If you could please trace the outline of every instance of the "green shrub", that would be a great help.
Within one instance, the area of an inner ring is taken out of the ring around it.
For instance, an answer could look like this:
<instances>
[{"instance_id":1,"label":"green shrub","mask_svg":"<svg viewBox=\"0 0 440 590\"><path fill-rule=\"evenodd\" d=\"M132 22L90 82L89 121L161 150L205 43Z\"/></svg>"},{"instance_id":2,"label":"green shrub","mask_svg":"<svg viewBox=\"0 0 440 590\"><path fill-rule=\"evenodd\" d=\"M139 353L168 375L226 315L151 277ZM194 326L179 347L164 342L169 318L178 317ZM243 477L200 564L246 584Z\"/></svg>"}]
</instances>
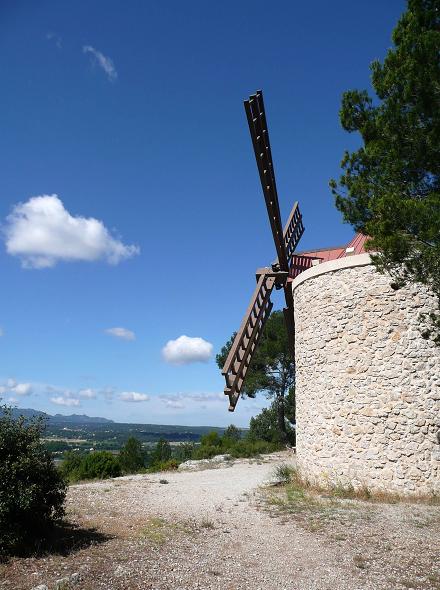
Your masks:
<instances>
[{"instance_id":1,"label":"green shrub","mask_svg":"<svg viewBox=\"0 0 440 590\"><path fill-rule=\"evenodd\" d=\"M292 481L292 477L295 473L295 469L293 467L283 463L278 465L274 469L274 476L276 480L280 483L286 484Z\"/></svg>"},{"instance_id":2,"label":"green shrub","mask_svg":"<svg viewBox=\"0 0 440 590\"><path fill-rule=\"evenodd\" d=\"M245 439L238 442L232 447L227 451L235 458L243 457L248 458L253 457L262 454L266 454L274 452L280 448L278 444L269 442L262 440Z\"/></svg>"},{"instance_id":3,"label":"green shrub","mask_svg":"<svg viewBox=\"0 0 440 590\"><path fill-rule=\"evenodd\" d=\"M275 405L273 402L269 408L264 408L257 416L250 418L250 426L248 434L249 438L257 440L263 440L274 443L280 443L283 439L284 435L280 435L280 430L278 426L277 410ZM286 424L287 436L287 442L292 445L295 445L295 430L288 424Z\"/></svg>"},{"instance_id":4,"label":"green shrub","mask_svg":"<svg viewBox=\"0 0 440 590\"><path fill-rule=\"evenodd\" d=\"M241 432L239 428L237 428L234 424L230 424L232 425L229 425L224 433L223 438L223 442L230 440L231 441L237 441L241 439Z\"/></svg>"},{"instance_id":5,"label":"green shrub","mask_svg":"<svg viewBox=\"0 0 440 590\"><path fill-rule=\"evenodd\" d=\"M152 453L150 457L150 465L154 465L168 461L171 457L172 451L171 447L169 443L166 439L161 438L156 444L155 448Z\"/></svg>"},{"instance_id":6,"label":"green shrub","mask_svg":"<svg viewBox=\"0 0 440 590\"><path fill-rule=\"evenodd\" d=\"M83 455L73 451L69 451L64 454L63 462L60 464L59 470L66 481L76 481L80 479L79 472L80 467Z\"/></svg>"},{"instance_id":7,"label":"green shrub","mask_svg":"<svg viewBox=\"0 0 440 590\"><path fill-rule=\"evenodd\" d=\"M196 460L209 459L215 456L223 453L223 448L220 446L209 446L211 445L206 446L202 444L194 450L192 458Z\"/></svg>"},{"instance_id":8,"label":"green shrub","mask_svg":"<svg viewBox=\"0 0 440 590\"><path fill-rule=\"evenodd\" d=\"M80 479L103 479L117 477L121 475L121 467L118 458L108 451L95 451L83 457L80 466L79 471Z\"/></svg>"},{"instance_id":9,"label":"green shrub","mask_svg":"<svg viewBox=\"0 0 440 590\"><path fill-rule=\"evenodd\" d=\"M121 476L122 472L118 457L114 456L110 451L96 451L89 454L81 456L70 452L61 466L60 470L63 475L72 482L81 480L94 479L103 479Z\"/></svg>"},{"instance_id":10,"label":"green shrub","mask_svg":"<svg viewBox=\"0 0 440 590\"><path fill-rule=\"evenodd\" d=\"M217 447L221 446L221 442L222 442L221 438L218 433L219 432L213 431L212 431L201 437L200 443L202 447Z\"/></svg>"},{"instance_id":11,"label":"green shrub","mask_svg":"<svg viewBox=\"0 0 440 590\"><path fill-rule=\"evenodd\" d=\"M134 437L129 437L121 451L119 456L119 460L121 468L124 473L135 473L141 470L144 466L144 455L141 442Z\"/></svg>"},{"instance_id":12,"label":"green shrub","mask_svg":"<svg viewBox=\"0 0 440 590\"><path fill-rule=\"evenodd\" d=\"M176 460L180 462L184 462L192 458L193 454L195 450L195 445L191 442L185 442L178 445L175 451L174 456Z\"/></svg>"},{"instance_id":13,"label":"green shrub","mask_svg":"<svg viewBox=\"0 0 440 590\"><path fill-rule=\"evenodd\" d=\"M27 421L22 417L14 421L10 408L3 406L0 410L0 553L4 554L24 550L41 540L58 519L63 516L66 486L61 474L55 467L50 454L39 441L45 426L41 419Z\"/></svg>"},{"instance_id":14,"label":"green shrub","mask_svg":"<svg viewBox=\"0 0 440 590\"><path fill-rule=\"evenodd\" d=\"M167 471L174 471L178 469L179 463L180 462L175 459L168 459L167 461L156 463L152 465L148 468L148 472L152 473L156 472Z\"/></svg>"}]
</instances>

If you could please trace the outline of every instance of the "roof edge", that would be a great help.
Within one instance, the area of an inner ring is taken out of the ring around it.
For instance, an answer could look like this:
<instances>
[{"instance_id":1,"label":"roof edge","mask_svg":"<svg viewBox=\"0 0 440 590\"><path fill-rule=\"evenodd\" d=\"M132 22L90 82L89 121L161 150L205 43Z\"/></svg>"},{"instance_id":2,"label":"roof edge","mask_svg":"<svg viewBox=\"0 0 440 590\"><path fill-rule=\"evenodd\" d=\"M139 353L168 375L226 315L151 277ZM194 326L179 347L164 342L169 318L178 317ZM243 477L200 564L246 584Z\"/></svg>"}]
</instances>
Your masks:
<instances>
[{"instance_id":1,"label":"roof edge","mask_svg":"<svg viewBox=\"0 0 440 590\"><path fill-rule=\"evenodd\" d=\"M371 256L367 253L359 254L331 260L311 267L301 273L291 282L293 291L301 284L307 280L324 274L334 272L342 269L368 265L372 264Z\"/></svg>"}]
</instances>

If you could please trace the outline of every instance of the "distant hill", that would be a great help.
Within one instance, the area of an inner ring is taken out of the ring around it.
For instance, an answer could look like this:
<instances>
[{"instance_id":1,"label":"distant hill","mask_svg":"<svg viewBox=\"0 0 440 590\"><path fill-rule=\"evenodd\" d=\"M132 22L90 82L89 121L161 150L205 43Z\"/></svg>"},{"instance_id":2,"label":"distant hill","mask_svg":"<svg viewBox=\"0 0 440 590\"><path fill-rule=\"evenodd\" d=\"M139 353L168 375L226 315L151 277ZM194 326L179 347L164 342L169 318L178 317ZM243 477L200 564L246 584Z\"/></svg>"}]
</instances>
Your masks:
<instances>
[{"instance_id":1,"label":"distant hill","mask_svg":"<svg viewBox=\"0 0 440 590\"><path fill-rule=\"evenodd\" d=\"M43 417L47 419L48 423L53 424L110 424L115 422L112 420L100 417L90 417L86 415L80 415L76 414L68 415L63 415L59 414L51 415L44 412L32 409L26 409L12 408L12 414L14 418L18 418L19 416L23 416L26 418L39 417Z\"/></svg>"},{"instance_id":2,"label":"distant hill","mask_svg":"<svg viewBox=\"0 0 440 590\"><path fill-rule=\"evenodd\" d=\"M48 418L50 416L44 412L32 409L24 409L12 408L12 416L15 420L16 419L21 416L24 416L25 418L40 417L44 417Z\"/></svg>"},{"instance_id":3,"label":"distant hill","mask_svg":"<svg viewBox=\"0 0 440 590\"><path fill-rule=\"evenodd\" d=\"M90 417L84 414L80 415L76 414L68 415L55 414L55 415L49 417L49 421L52 423L81 424L86 424L91 423L95 424L114 423L113 420L100 417Z\"/></svg>"},{"instance_id":4,"label":"distant hill","mask_svg":"<svg viewBox=\"0 0 440 590\"><path fill-rule=\"evenodd\" d=\"M100 417L91 417L84 414L63 415L59 414L51 415L42 411L32 409L12 408L12 416L16 419L22 415L26 418L38 417L40 416L46 419L49 432L55 433L62 430L67 426L76 427L83 429L89 432L94 432L95 436L99 438L98 433L106 433L104 437L108 437L108 426L113 432L121 435L125 441L128 435L136 436L144 440L158 440L163 437L169 440L199 440L201 436L209 432L216 431L221 435L225 431L225 427L207 426L194 426L151 424L140 423L136 424L132 423L120 423L113 420ZM242 431L246 431L246 428L241 428Z\"/></svg>"}]
</instances>

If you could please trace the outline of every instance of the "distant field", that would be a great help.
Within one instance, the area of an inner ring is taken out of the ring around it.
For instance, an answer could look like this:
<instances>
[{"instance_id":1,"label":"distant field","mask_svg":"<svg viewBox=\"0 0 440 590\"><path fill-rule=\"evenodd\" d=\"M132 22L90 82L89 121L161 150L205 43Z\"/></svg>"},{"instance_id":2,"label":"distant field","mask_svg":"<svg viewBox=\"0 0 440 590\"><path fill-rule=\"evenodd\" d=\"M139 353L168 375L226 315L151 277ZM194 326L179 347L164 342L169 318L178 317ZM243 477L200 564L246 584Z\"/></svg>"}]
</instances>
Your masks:
<instances>
[{"instance_id":1,"label":"distant field","mask_svg":"<svg viewBox=\"0 0 440 590\"><path fill-rule=\"evenodd\" d=\"M203 435L214 430L221 435L225 429L213 427L193 427L173 425L161 425L114 423L91 423L59 424L49 421L47 425L43 440L46 446L56 457L69 450L78 450L87 451L91 449L100 450L119 451L130 436L137 438L145 448L153 446L159 439L164 438L172 444L178 444L184 442L192 442L197 443Z\"/></svg>"}]
</instances>

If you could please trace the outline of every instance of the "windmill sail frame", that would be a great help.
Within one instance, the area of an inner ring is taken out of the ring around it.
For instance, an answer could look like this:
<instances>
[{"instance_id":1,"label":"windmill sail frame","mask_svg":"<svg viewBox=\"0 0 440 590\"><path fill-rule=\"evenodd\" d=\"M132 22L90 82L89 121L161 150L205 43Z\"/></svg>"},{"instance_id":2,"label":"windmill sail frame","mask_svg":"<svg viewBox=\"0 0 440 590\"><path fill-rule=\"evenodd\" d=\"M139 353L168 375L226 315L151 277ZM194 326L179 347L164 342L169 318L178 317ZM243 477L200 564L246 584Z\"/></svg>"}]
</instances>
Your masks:
<instances>
[{"instance_id":1,"label":"windmill sail frame","mask_svg":"<svg viewBox=\"0 0 440 590\"><path fill-rule=\"evenodd\" d=\"M262 91L258 91L244 102L248 123L267 211L277 254L277 258L270 268L266 267L258 270L256 274L257 284L247 310L243 318L240 328L235 337L222 371L226 384L224 393L229 396L229 410L234 411L240 396L245 378L273 306L270 296L273 288L284 288L286 306L284 314L289 341L289 348L294 360L295 335L293 297L288 277L294 251L304 231L299 205L295 202L284 228L282 228L281 217L263 98Z\"/></svg>"}]
</instances>

